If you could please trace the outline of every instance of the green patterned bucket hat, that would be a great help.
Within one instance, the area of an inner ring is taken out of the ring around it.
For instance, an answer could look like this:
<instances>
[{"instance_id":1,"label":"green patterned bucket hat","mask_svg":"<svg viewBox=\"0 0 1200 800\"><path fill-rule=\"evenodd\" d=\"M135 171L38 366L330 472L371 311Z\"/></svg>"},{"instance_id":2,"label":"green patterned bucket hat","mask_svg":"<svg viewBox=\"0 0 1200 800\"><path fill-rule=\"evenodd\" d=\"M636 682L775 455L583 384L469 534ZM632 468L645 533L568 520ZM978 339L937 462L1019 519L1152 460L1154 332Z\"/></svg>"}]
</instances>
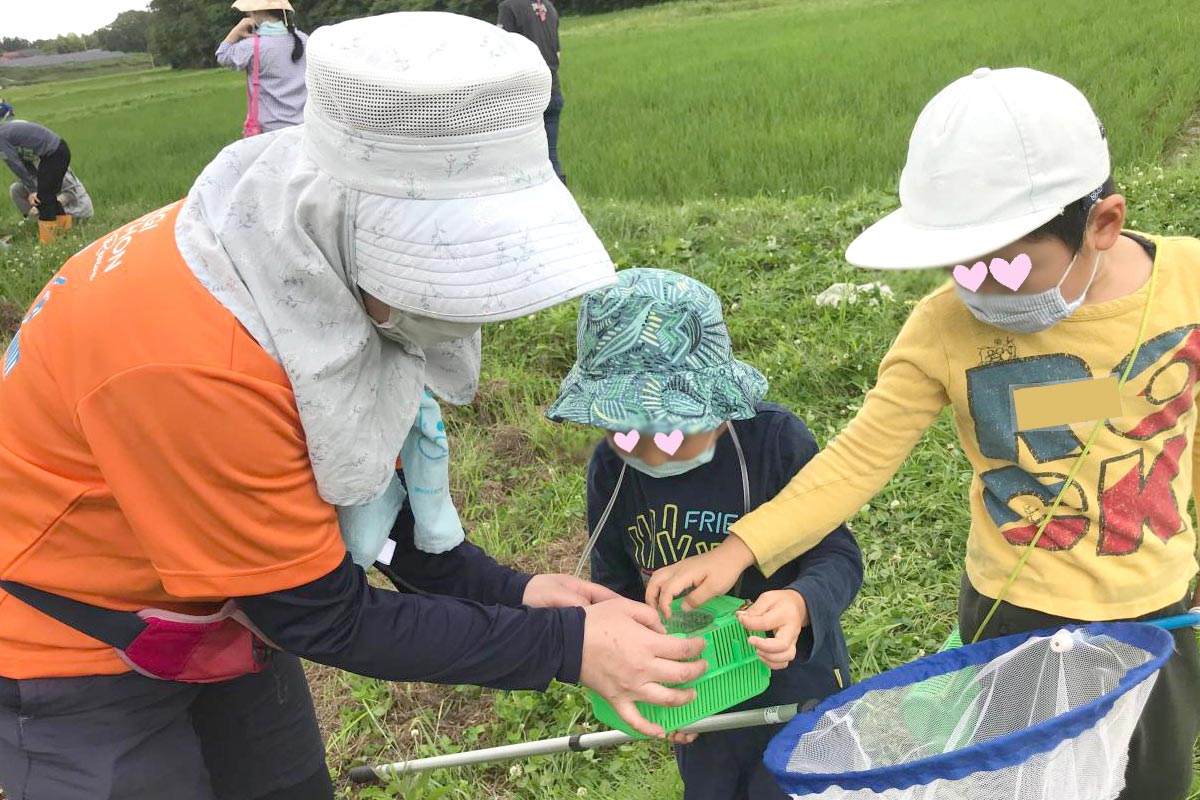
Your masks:
<instances>
[{"instance_id":1,"label":"green patterned bucket hat","mask_svg":"<svg viewBox=\"0 0 1200 800\"><path fill-rule=\"evenodd\" d=\"M615 431L668 432L679 430L686 434L714 429L727 420L752 418L769 385L762 373L735 358L717 294L703 283L670 270L637 268L619 271L616 286L586 294L580 308L577 331L577 357L546 417L558 421L565 420Z\"/></svg>"}]
</instances>

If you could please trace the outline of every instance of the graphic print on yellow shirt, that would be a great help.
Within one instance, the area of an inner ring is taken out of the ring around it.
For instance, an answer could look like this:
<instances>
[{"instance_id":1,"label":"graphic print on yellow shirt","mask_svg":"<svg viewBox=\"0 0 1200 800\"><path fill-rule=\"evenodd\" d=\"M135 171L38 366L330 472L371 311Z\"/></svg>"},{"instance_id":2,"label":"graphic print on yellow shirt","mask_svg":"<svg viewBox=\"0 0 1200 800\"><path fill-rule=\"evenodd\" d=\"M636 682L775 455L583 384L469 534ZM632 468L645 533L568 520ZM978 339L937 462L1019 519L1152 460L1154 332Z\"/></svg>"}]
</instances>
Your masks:
<instances>
[{"instance_id":1,"label":"graphic print on yellow shirt","mask_svg":"<svg viewBox=\"0 0 1200 800\"><path fill-rule=\"evenodd\" d=\"M776 499L731 525L767 573L814 544L833 520L851 517L881 490L944 407L951 405L961 445L973 469L966 571L981 594L995 598L1060 490L1095 422L1083 422L1036 430L1018 431L1013 400L1014 389L1122 375L1134 348L1149 292L1147 286L1125 297L1083 306L1067 320L1044 332L1011 335L975 320L948 284L920 301L881 364L876 386L866 395L862 409L839 436L787 485ZM1194 527L1186 509L1197 480L1196 405L1200 367L1200 240L1154 237L1158 278L1147 333L1121 395L1125 416L1108 420L1007 599L1017 605L1075 619L1115 619L1148 613L1180 599L1196 570Z\"/></svg>"},{"instance_id":2,"label":"graphic print on yellow shirt","mask_svg":"<svg viewBox=\"0 0 1200 800\"><path fill-rule=\"evenodd\" d=\"M1075 501L1066 505L1083 513L1054 517L1037 547L1053 550L1068 550L1078 545L1090 527L1089 504L1096 504L1098 554L1122 556L1137 552L1147 531L1165 542L1185 531L1186 491L1181 497L1172 486L1191 438L1179 426L1180 418L1194 407L1192 392L1200 362L1200 328L1192 324L1163 333L1143 345L1129 375L1130 384L1143 386L1137 396L1158 399L1162 407L1143 416L1106 421L1107 430L1129 441L1126 450L1102 459L1094 492L1089 492L1076 480L1067 492ZM1036 531L1042 505L1051 505L1067 475L1029 472L1017 465L1022 444L1039 464L1061 461L1080 454L1084 441L1070 426L1018 432L1012 407L1012 388L1024 385L1041 385L1064 380L1087 380L1094 377L1088 366L1072 355L1061 353L985 364L967 371L969 411L979 449L984 458L1014 463L981 474L986 512L1005 538L1013 544L1028 544ZM1111 370L1114 375L1122 373L1128 363L1128 355Z\"/></svg>"}]
</instances>

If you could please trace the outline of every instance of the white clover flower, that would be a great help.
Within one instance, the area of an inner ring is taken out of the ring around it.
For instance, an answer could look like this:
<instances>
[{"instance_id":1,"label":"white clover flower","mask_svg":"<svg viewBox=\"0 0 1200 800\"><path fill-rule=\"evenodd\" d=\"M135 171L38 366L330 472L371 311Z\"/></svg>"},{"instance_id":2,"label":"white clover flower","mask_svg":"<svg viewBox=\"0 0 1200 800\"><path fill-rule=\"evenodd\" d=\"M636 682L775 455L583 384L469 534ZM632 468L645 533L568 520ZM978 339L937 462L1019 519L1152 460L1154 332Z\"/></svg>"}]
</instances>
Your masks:
<instances>
[{"instance_id":1,"label":"white clover flower","mask_svg":"<svg viewBox=\"0 0 1200 800\"><path fill-rule=\"evenodd\" d=\"M515 779L519 777L524 773L519 763L510 767L509 774L510 779Z\"/></svg>"}]
</instances>

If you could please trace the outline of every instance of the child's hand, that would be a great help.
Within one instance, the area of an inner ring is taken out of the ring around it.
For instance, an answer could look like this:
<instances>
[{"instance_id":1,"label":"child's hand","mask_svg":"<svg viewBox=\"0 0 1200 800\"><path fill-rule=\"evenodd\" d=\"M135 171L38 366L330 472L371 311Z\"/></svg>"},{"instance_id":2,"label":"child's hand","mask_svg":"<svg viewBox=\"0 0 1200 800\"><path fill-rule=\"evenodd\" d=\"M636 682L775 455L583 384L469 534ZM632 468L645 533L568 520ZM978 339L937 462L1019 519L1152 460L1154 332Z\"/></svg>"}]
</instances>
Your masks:
<instances>
[{"instance_id":1,"label":"child's hand","mask_svg":"<svg viewBox=\"0 0 1200 800\"><path fill-rule=\"evenodd\" d=\"M692 734L677 732L668 733L667 738L668 743L672 745L678 746L691 744L698 738L698 734L690 733Z\"/></svg>"},{"instance_id":2,"label":"child's hand","mask_svg":"<svg viewBox=\"0 0 1200 800\"><path fill-rule=\"evenodd\" d=\"M730 535L722 544L708 552L656 570L648 583L646 593L646 603L660 610L664 617L670 618L672 601L686 590L692 589L682 603L684 610L692 610L713 597L724 594L733 587L743 572L755 563L753 552L735 535Z\"/></svg>"},{"instance_id":3,"label":"child's hand","mask_svg":"<svg viewBox=\"0 0 1200 800\"><path fill-rule=\"evenodd\" d=\"M769 631L773 633L773 638L750 636L748 640L757 652L761 660L774 671L787 667L796 656L796 644L801 631L810 623L806 602L800 593L791 589L764 592L748 610L738 613L738 619L748 631Z\"/></svg>"}]
</instances>

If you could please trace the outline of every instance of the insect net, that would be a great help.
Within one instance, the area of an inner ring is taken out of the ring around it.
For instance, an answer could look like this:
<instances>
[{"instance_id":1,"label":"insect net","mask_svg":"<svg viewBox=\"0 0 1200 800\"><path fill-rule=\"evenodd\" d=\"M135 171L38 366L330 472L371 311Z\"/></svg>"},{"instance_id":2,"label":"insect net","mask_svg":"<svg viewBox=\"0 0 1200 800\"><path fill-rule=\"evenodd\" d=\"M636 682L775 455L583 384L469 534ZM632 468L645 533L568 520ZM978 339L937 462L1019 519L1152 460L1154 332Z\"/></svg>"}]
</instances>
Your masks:
<instances>
[{"instance_id":1,"label":"insect net","mask_svg":"<svg viewBox=\"0 0 1200 800\"><path fill-rule=\"evenodd\" d=\"M879 675L832 696L810 712L797 716L770 744L764 761L783 789L796 798L831 800L1111 800L1122 790L1130 738L1161 666L1172 652L1174 640L1165 630L1138 623L1101 623L1048 632L1003 637L941 652Z\"/></svg>"}]
</instances>

